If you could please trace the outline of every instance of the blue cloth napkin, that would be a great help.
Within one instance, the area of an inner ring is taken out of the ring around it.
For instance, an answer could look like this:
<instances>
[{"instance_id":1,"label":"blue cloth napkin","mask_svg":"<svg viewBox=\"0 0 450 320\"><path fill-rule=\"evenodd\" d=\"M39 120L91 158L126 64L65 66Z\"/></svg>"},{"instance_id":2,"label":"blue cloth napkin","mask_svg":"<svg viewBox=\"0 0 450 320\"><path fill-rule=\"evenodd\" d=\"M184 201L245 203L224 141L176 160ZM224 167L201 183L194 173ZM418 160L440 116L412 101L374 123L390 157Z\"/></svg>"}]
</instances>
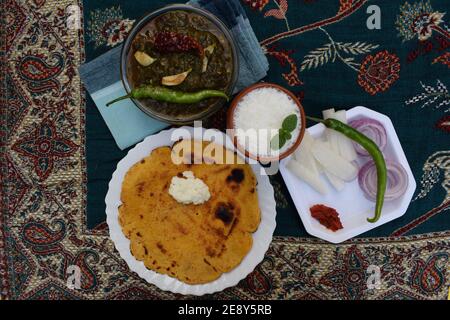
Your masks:
<instances>
[{"instance_id":1,"label":"blue cloth napkin","mask_svg":"<svg viewBox=\"0 0 450 320\"><path fill-rule=\"evenodd\" d=\"M105 104L119 96L125 95L126 92L122 84L119 70L121 46L118 46L93 60L80 66L79 70L81 79L99 110L120 149L125 149L141 141L147 136L159 131L164 128L169 126L168 124L154 119L146 115L130 100L124 100L109 108ZM239 78L235 90L237 92L265 77L269 68L269 64L260 46L243 8L238 0L190 0L188 4L206 9L218 17L228 26L236 42L240 61L239 70Z\"/></svg>"}]
</instances>

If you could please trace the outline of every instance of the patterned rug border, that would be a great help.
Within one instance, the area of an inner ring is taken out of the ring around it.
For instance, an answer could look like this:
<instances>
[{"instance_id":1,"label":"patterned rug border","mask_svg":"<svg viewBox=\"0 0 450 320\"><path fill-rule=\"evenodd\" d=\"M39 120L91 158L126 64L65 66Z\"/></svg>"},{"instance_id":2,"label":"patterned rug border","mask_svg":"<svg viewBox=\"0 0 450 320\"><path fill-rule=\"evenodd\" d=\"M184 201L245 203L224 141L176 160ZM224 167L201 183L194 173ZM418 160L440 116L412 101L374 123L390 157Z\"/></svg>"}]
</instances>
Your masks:
<instances>
[{"instance_id":1,"label":"patterned rug border","mask_svg":"<svg viewBox=\"0 0 450 320\"><path fill-rule=\"evenodd\" d=\"M417 242L430 239L441 239L450 241L450 231L443 231L441 232L436 232L426 233L418 235L403 236L397 237L379 237L359 238L353 239L337 244L335 244L316 238L295 237L289 236L274 236L273 239L275 241L279 241L283 242L294 241L297 243L313 244L322 245L328 245L341 246L345 245L366 244L383 244L396 242L395 243Z\"/></svg>"},{"instance_id":2,"label":"patterned rug border","mask_svg":"<svg viewBox=\"0 0 450 320\"><path fill-rule=\"evenodd\" d=\"M5 148L8 134L6 114L6 77L4 77L6 70L6 61L5 57L6 53L6 34L4 26L6 22L5 17L6 12L5 7L5 0L0 0L0 181L1 185L0 196L0 278L0 298L8 296L8 287L7 283L8 279L7 273L6 250L6 231L2 226L4 225L4 221L7 211L7 199L6 192L4 192L4 187L6 184L2 178L4 177L7 170L5 155L6 155Z\"/></svg>"},{"instance_id":3,"label":"patterned rug border","mask_svg":"<svg viewBox=\"0 0 450 320\"><path fill-rule=\"evenodd\" d=\"M89 234L89 231L87 227L87 186L88 180L86 150L86 91L81 81L80 82L80 90L81 102L80 109L81 131L81 139L83 143L81 148L82 174L83 181L82 186L82 193L83 191L82 201L84 209L83 219L82 230L84 234ZM81 62L84 63L86 59L85 52L84 27L83 27L78 30L79 45L79 49L81 58ZM83 0L77 0L77 3L80 9L80 22L81 26L84 26L84 14Z\"/></svg>"}]
</instances>

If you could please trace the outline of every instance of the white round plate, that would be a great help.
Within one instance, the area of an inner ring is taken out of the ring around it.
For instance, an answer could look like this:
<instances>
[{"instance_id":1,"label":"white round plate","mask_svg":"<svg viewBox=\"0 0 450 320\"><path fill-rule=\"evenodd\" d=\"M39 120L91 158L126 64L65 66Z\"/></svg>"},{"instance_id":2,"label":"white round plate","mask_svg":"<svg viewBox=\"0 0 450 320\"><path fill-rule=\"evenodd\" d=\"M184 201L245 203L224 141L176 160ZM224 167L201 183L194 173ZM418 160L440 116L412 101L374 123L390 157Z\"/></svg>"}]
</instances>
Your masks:
<instances>
[{"instance_id":1,"label":"white round plate","mask_svg":"<svg viewBox=\"0 0 450 320\"><path fill-rule=\"evenodd\" d=\"M208 141L213 141L223 145L223 140L227 149L235 150L232 142L227 135L217 130L188 127L166 130L154 135L150 136L130 150L128 154L119 162L110 182L108 192L105 199L106 205L107 223L109 227L111 237L120 255L126 262L131 270L135 272L142 278L163 290L188 295L201 295L214 293L236 285L250 273L251 273L262 260L271 243L276 224L276 205L274 197L274 191L267 175L261 174L264 169L258 164L250 164L257 178L257 188L259 204L261 211L261 222L257 230L253 235L253 246L240 264L230 272L222 274L217 280L206 284L196 285L190 285L169 276L157 273L146 268L143 262L136 260L130 251L130 242L123 233L118 220L118 209L121 204L121 188L123 180L128 170L136 163L148 155L156 148L163 146L170 146L181 137L186 138L202 139ZM183 135L172 136L176 129L177 134L184 131ZM221 137L221 141L216 140L214 136Z\"/></svg>"}]
</instances>

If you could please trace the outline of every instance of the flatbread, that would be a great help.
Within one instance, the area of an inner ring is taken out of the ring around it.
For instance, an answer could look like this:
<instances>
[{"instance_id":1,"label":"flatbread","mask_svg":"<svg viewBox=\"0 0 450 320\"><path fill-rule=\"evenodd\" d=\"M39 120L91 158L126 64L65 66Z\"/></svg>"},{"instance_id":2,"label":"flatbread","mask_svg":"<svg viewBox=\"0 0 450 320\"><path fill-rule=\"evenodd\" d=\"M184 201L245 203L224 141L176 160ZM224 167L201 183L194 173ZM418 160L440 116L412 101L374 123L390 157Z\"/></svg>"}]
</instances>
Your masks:
<instances>
[{"instance_id":1,"label":"flatbread","mask_svg":"<svg viewBox=\"0 0 450 320\"><path fill-rule=\"evenodd\" d=\"M122 203L119 209L119 221L126 237L130 239L130 251L136 259L144 262L147 268L178 279L189 284L200 284L212 281L239 265L252 246L252 233L256 231L261 220L256 187L257 181L251 167L235 154L219 145L213 146L216 151L205 156L200 147L211 147L210 143L194 140L183 140L170 147L161 147L153 150L151 154L128 170L122 185L121 199ZM172 178L185 171L191 171L208 186L211 196L207 202L199 205L178 203L168 192ZM191 162L202 162L196 164L180 163L180 157ZM226 158L232 159L232 164L218 164Z\"/></svg>"}]
</instances>

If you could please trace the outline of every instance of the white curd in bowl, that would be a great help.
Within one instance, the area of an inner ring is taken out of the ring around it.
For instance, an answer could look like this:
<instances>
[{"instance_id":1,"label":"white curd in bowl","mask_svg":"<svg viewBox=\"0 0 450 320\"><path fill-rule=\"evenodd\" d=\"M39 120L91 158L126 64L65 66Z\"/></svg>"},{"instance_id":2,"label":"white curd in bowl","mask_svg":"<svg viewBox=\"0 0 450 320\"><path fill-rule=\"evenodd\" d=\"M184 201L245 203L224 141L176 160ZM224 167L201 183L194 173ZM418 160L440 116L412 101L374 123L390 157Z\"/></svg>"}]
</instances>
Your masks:
<instances>
[{"instance_id":1,"label":"white curd in bowl","mask_svg":"<svg viewBox=\"0 0 450 320\"><path fill-rule=\"evenodd\" d=\"M286 151L296 142L301 130L301 116L300 111L295 101L287 94L279 89L268 87L261 87L251 91L244 95L238 103L234 112L233 121L237 143L251 154L260 157L276 157ZM276 150L272 149L270 142L282 126L283 120L288 116L294 114L297 116L297 126L291 133L292 138L287 140L284 146Z\"/></svg>"}]
</instances>

